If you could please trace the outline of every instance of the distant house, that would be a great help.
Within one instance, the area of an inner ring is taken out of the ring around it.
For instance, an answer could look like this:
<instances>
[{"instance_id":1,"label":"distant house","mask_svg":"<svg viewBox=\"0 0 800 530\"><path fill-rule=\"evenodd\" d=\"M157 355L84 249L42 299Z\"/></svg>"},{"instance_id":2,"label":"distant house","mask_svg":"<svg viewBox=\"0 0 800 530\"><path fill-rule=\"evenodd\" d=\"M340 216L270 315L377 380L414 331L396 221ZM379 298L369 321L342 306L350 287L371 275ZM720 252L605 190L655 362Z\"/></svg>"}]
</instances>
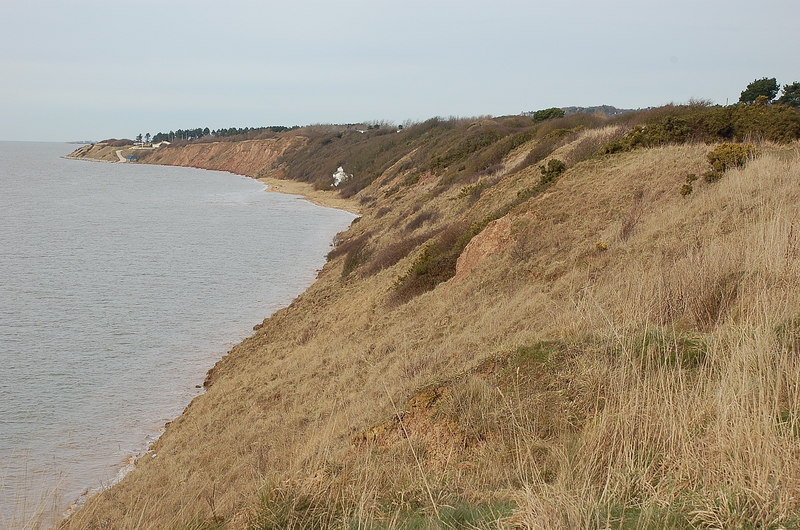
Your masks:
<instances>
[{"instance_id":1,"label":"distant house","mask_svg":"<svg viewBox=\"0 0 800 530\"><path fill-rule=\"evenodd\" d=\"M135 155L130 154L132 155L126 155L126 161L129 162L136 162L138 161L138 157Z\"/></svg>"},{"instance_id":2,"label":"distant house","mask_svg":"<svg viewBox=\"0 0 800 530\"><path fill-rule=\"evenodd\" d=\"M168 141L160 141L162 142L154 143L153 142L152 147L155 148L159 148L163 146L170 145L170 142Z\"/></svg>"}]
</instances>

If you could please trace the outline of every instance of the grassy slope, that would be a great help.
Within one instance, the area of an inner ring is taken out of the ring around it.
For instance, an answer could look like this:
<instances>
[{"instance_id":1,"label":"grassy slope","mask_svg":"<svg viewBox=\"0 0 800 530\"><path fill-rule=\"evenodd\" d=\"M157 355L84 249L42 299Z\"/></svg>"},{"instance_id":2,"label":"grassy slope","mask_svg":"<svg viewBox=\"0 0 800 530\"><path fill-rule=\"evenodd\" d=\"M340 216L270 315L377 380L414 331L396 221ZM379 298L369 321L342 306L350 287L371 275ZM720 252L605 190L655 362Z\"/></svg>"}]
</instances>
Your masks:
<instances>
[{"instance_id":1,"label":"grassy slope","mask_svg":"<svg viewBox=\"0 0 800 530\"><path fill-rule=\"evenodd\" d=\"M207 393L195 399L121 484L94 498L64 526L277 528L342 527L357 521L367 527L489 526L560 527L651 527L797 524L800 466L796 453L800 399L800 277L799 146L761 145L763 156L712 184L698 181L689 197L679 195L686 174L707 170L707 144L677 145L585 158L630 125L574 132L550 147L571 167L551 185L541 187L538 166L517 165L549 139L542 134L505 154L505 164L480 173L432 167L417 174L419 144L391 145L413 163L383 164L371 182L354 196L364 205L364 217L350 228L314 286L231 351L209 375ZM506 214L470 241L456 277L427 292L398 297L395 282L418 263L426 245L499 213ZM460 132L437 135L441 153L474 127L463 123ZM332 154L325 164L342 163Z\"/></svg>"}]
</instances>

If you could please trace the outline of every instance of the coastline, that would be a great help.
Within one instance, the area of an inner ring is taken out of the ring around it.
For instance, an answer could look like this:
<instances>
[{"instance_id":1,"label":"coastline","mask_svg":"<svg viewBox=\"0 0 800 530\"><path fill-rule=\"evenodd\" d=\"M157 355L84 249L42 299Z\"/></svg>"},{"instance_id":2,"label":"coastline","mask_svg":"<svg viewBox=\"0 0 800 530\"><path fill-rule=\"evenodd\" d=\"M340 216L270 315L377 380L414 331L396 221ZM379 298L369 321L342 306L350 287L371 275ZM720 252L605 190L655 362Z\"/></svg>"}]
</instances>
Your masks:
<instances>
[{"instance_id":1,"label":"coastline","mask_svg":"<svg viewBox=\"0 0 800 530\"><path fill-rule=\"evenodd\" d=\"M302 200L306 200L319 206L342 210L357 216L361 216L361 208L357 201L340 197L331 190L318 190L310 183L284 179L268 176L252 176L222 169L192 166L181 164L154 164L143 161L139 164L187 167L217 171L226 171L234 175L252 178L266 185L268 192L280 193L299 196ZM108 160L86 156L75 156L75 153L86 147L82 147L72 153L63 156L64 159L83 161L111 163L124 163L117 160Z\"/></svg>"},{"instance_id":2,"label":"coastline","mask_svg":"<svg viewBox=\"0 0 800 530\"><path fill-rule=\"evenodd\" d=\"M165 433L171 424L182 416L195 399L205 394L206 390L202 380L195 385L198 391L183 408L182 412L171 418L156 432L147 434L145 443L140 449L129 454L119 462L117 473L111 481L100 487L85 489L78 497L62 502L62 508L51 522L55 525L70 518L74 514L82 509L87 501L120 483L128 473L135 470L138 462L145 458L156 458L152 447ZM266 192L290 195L320 207L340 210L356 217L361 215L356 201L342 198L330 191L316 189L309 183L281 179L273 177L255 177L225 170L179 165L178 167L188 167L192 169L205 169L211 171L222 171L240 177L250 178L264 184ZM205 380L219 362L235 347L252 337L262 321L278 311L288 306L291 302L266 315L255 324L252 331L237 341L227 352L221 351L219 356L205 373ZM124 162L80 156L73 156L71 154L60 157L71 160L116 164ZM167 167L177 167L173 164L156 164L143 162L141 164ZM302 296L315 282L311 282L296 296Z\"/></svg>"},{"instance_id":3,"label":"coastline","mask_svg":"<svg viewBox=\"0 0 800 530\"><path fill-rule=\"evenodd\" d=\"M279 179L272 177L256 177L255 180L264 183L267 187L266 191L270 192L297 195L304 200L311 202L319 206L342 210L357 216L361 215L357 202L350 199L345 199L326 191L315 189L312 184L303 182Z\"/></svg>"},{"instance_id":4,"label":"coastline","mask_svg":"<svg viewBox=\"0 0 800 530\"><path fill-rule=\"evenodd\" d=\"M64 155L60 157L68 160L86 161L90 162L107 163L118 163L112 161L93 158L84 157L80 157L68 155Z\"/></svg>"}]
</instances>

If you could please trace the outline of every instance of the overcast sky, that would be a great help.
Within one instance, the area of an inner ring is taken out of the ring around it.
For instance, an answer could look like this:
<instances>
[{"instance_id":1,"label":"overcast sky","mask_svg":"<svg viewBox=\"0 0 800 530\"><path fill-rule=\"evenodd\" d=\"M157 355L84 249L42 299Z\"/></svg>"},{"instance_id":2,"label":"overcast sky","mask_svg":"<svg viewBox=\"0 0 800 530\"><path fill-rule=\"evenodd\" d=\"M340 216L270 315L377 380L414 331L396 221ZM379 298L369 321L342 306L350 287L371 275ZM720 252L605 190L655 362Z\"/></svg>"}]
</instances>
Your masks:
<instances>
[{"instance_id":1,"label":"overcast sky","mask_svg":"<svg viewBox=\"0 0 800 530\"><path fill-rule=\"evenodd\" d=\"M83 1L0 0L0 140L72 141L127 137L179 128L344 123L374 120L422 120L434 116L506 115L549 107L608 105L634 109L699 98L721 103L736 101L746 84L759 77L776 77L781 85L800 80L800 56L796 42L800 23L800 0L775 0L767 4L748 1L659 0L441 1L434 0L244 1L231 0Z\"/></svg>"}]
</instances>

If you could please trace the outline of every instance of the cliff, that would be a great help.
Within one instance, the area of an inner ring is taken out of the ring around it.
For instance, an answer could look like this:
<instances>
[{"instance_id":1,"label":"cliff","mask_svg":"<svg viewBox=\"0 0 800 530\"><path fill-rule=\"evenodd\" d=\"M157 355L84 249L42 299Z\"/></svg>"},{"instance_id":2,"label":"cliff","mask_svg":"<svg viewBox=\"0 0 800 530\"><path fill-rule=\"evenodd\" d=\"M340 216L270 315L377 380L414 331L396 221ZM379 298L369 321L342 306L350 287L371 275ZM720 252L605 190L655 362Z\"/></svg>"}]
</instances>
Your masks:
<instances>
[{"instance_id":1,"label":"cliff","mask_svg":"<svg viewBox=\"0 0 800 530\"><path fill-rule=\"evenodd\" d=\"M298 135L234 142L216 142L190 143L180 146L168 146L156 148L130 145L115 145L102 142L81 147L69 155L68 158L120 162L117 150L124 157L131 154L135 155L139 162L156 164L181 166L215 170L221 170L252 177L256 177L263 168L276 169L276 160L288 150L300 148L307 139Z\"/></svg>"},{"instance_id":2,"label":"cliff","mask_svg":"<svg viewBox=\"0 0 800 530\"><path fill-rule=\"evenodd\" d=\"M789 118L787 138L769 138L749 148L692 127L717 110L668 108L611 119L579 114L536 124L521 118L433 121L400 131L292 131L264 141L199 144L156 151L142 160L297 179L357 203L364 215L340 236L315 284L227 354L208 374L205 394L196 398L121 483L90 499L63 527L163 528L492 527L636 527L792 525L800 513L800 460L796 455L800 405L800 133ZM334 191L327 182L338 165L353 176ZM709 162L741 148L744 154L715 172ZM687 124L684 137L675 137L675 120Z\"/></svg>"}]
</instances>

